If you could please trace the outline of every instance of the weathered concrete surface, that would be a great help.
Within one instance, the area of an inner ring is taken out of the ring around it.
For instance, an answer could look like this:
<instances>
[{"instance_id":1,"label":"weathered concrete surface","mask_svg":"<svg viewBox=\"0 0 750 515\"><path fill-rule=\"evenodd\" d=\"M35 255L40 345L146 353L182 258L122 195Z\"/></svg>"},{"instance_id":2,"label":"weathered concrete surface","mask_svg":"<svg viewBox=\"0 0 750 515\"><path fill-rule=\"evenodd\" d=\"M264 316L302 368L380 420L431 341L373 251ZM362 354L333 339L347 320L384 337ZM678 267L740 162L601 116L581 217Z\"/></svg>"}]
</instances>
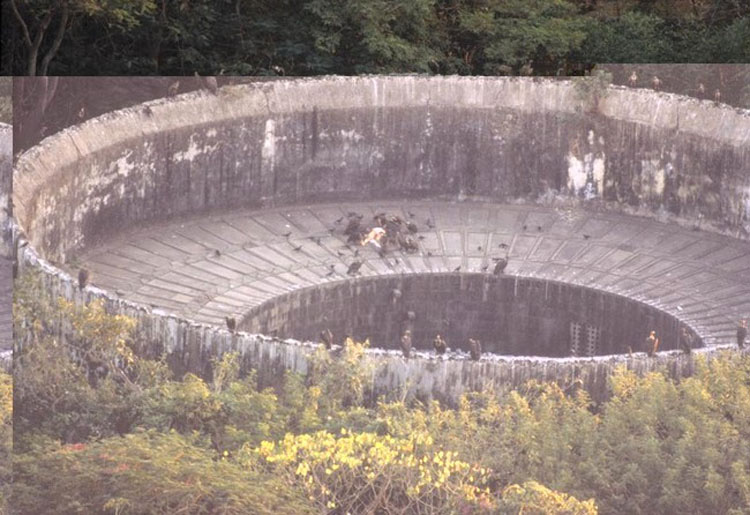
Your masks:
<instances>
[{"instance_id":1,"label":"weathered concrete surface","mask_svg":"<svg viewBox=\"0 0 750 515\"><path fill-rule=\"evenodd\" d=\"M597 402L608 397L607 379L616 367L623 366L640 374L661 369L677 379L694 373L696 357L712 358L733 345L720 344L700 348L687 355L679 351L664 351L651 358L641 351L626 355L599 356L584 358L557 358L487 355L479 362L470 361L464 353L453 353L438 358L431 352L415 351L411 359L405 360L399 351L372 349L366 356L375 365L371 386L376 395L398 395L403 389L421 398L437 398L454 403L464 392L492 387L499 390L521 386L528 380L554 380L565 386L578 379ZM177 372L190 371L209 377L212 358L230 351L240 352L242 369L255 368L262 383L272 383L285 369L304 374L308 371L308 357L319 345L315 343L287 340L243 332L231 333L222 327L192 322L159 309L122 299L97 287L88 287L82 293L77 287L75 279L38 258L32 249L26 252L26 264L43 271L44 288L52 294L84 303L102 298L110 311L126 314L136 319L139 339L153 343L156 352L164 351L168 355L170 363Z\"/></svg>"},{"instance_id":2,"label":"weathered concrete surface","mask_svg":"<svg viewBox=\"0 0 750 515\"><path fill-rule=\"evenodd\" d=\"M519 198L536 199L556 194L610 201L649 213L671 213L690 220L702 215L705 222L745 236L750 222L750 114L709 103L641 90L612 89L597 115L577 115L579 105L572 83L503 78L362 77L297 80L223 88L219 95L189 94L105 115L51 137L21 157L16 170L17 218L35 246L48 258L63 263L70 251L93 245L136 223L209 210L289 204L326 199L390 198L396 194L430 198L436 195L484 197L502 201Z\"/></svg>"},{"instance_id":3,"label":"weathered concrete surface","mask_svg":"<svg viewBox=\"0 0 750 515\"><path fill-rule=\"evenodd\" d=\"M0 124L0 362L8 363L8 354L12 347L13 330L12 325L12 235L10 214L12 214L11 194L12 190L12 127L5 124Z\"/></svg>"},{"instance_id":4,"label":"weathered concrete surface","mask_svg":"<svg viewBox=\"0 0 750 515\"><path fill-rule=\"evenodd\" d=\"M368 259L362 271L365 276L439 272L480 270L491 254L473 252L477 239L493 250L498 238L509 238L512 275L547 278L611 291L657 307L689 326L709 345L725 344L732 335L734 319L747 312L750 265L747 238L750 215L750 115L724 107L641 90L612 89L597 115L580 115L572 84L524 79L387 77L294 80L222 89L219 95L191 94L103 116L49 138L22 156L14 173L18 220L32 243L23 253L33 263L36 248L46 259L61 264L83 260L96 270L94 282L111 291L87 290L85 297L105 296L113 308L136 315L144 332L170 349L176 361L191 369L206 369L208 355L236 345L243 348L253 366L304 368L304 346L279 345L253 335L235 335L203 325L246 310L280 294L340 278L345 261L335 251L336 238L323 231L350 206L362 210L420 207L419 217L433 216L438 228L425 233L424 249L434 255L403 258L396 265ZM426 395L439 386L448 395L482 381L517 380L554 369L559 377L573 377L584 363L592 386L612 367L603 360L512 360L506 365L449 360L444 373L413 361L388 360L378 377L391 389L409 373ZM68 276L46 267L50 291L80 298ZM687 227L698 224L704 231L693 231L612 212L605 209L676 221ZM304 251L292 253L283 233L291 228L295 244L305 243ZM639 370L652 367L656 362L637 357ZM678 368L688 371L689 358L674 358ZM321 246L303 239L321 232ZM327 265L339 263L338 272L329 278ZM333 199L345 205L323 206ZM501 204L522 201L530 205Z\"/></svg>"},{"instance_id":5,"label":"weathered concrete surface","mask_svg":"<svg viewBox=\"0 0 750 515\"><path fill-rule=\"evenodd\" d=\"M347 266L356 259L362 259L361 278L383 277L393 280L420 274L446 274L461 266L462 273L480 273L485 265L493 266L492 257L509 255L506 274L588 287L630 298L662 311L694 329L706 344L730 343L737 319L750 313L750 242L611 212L594 212L564 206L510 205L477 202L413 201L366 203L321 204L227 213L144 227L118 236L78 257L93 273L92 282L126 299L162 308L199 323L222 324L226 315L241 320L255 309L277 309L276 318L261 325L240 325L252 331L279 331L278 335L315 338L317 333L288 334L282 324L303 300L303 295L286 296L280 303L272 299L307 288L348 279ZM364 221L379 212L413 214L420 227L419 253L394 253L383 260L372 247L347 246L342 223L335 223L349 212L361 213ZM622 342L615 352L622 352L632 342ZM645 338L649 327L638 327ZM316 317L313 306L305 316ZM421 317L427 309L414 309ZM429 218L434 227L425 224Z\"/></svg>"}]
</instances>

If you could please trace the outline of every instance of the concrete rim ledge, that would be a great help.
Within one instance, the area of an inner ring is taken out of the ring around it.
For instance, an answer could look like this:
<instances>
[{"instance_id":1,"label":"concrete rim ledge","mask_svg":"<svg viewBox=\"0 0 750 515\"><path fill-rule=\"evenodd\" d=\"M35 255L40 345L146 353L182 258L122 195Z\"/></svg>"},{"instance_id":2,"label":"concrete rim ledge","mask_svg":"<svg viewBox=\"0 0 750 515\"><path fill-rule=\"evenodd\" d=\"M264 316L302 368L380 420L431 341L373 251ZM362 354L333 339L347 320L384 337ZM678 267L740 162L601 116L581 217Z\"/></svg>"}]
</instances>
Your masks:
<instances>
[{"instance_id":1,"label":"concrete rim ledge","mask_svg":"<svg viewBox=\"0 0 750 515\"><path fill-rule=\"evenodd\" d=\"M529 380L552 381L564 386L580 381L595 403L609 399L609 377L616 367L622 366L640 375L661 370L676 378L690 376L695 370L697 356L709 360L719 356L726 351L736 351L736 346L729 344L713 344L696 348L689 355L677 350L661 351L651 358L642 352L586 357L555 357L483 355L482 361L472 361L466 353L453 354L449 357L439 357L429 352L413 351L413 357L406 361L398 350L366 349L366 356L376 366L370 385L374 394L387 396L400 388L407 387L411 393L422 399L440 399L453 406L464 393L491 388L503 390L522 386ZM23 266L42 271L43 282L48 293L82 304L95 300L102 300L109 311L136 318L139 336L160 335L165 354L183 370L210 376L210 359L228 352L239 352L243 370L253 368L262 373L267 380L285 371L306 374L309 368L308 356L321 347L320 343L270 337L265 335L240 332L231 333L227 329L213 325L201 324L158 308L153 308L116 297L104 290L89 285L80 293L75 279L37 255L33 249L27 245L23 250ZM11 360L5 360L5 366L11 367ZM341 347L335 344L333 351Z\"/></svg>"}]
</instances>

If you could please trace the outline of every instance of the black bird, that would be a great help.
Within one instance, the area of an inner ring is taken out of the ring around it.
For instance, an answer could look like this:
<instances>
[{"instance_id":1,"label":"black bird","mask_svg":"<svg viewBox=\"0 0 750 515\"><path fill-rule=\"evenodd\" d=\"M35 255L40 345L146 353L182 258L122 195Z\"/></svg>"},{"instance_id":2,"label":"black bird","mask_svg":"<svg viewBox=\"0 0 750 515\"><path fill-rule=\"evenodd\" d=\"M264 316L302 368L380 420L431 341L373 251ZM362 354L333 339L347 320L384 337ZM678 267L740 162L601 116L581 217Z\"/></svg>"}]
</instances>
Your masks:
<instances>
[{"instance_id":1,"label":"black bird","mask_svg":"<svg viewBox=\"0 0 750 515\"><path fill-rule=\"evenodd\" d=\"M589 234L583 234L583 238L587 240L591 237Z\"/></svg>"},{"instance_id":2,"label":"black bird","mask_svg":"<svg viewBox=\"0 0 750 515\"><path fill-rule=\"evenodd\" d=\"M357 274L359 270L363 263L362 261L355 261L349 265L347 272L348 275L352 275Z\"/></svg>"},{"instance_id":3,"label":"black bird","mask_svg":"<svg viewBox=\"0 0 750 515\"><path fill-rule=\"evenodd\" d=\"M419 235L416 237L420 240L424 240L425 238L425 236L423 235Z\"/></svg>"},{"instance_id":4,"label":"black bird","mask_svg":"<svg viewBox=\"0 0 750 515\"><path fill-rule=\"evenodd\" d=\"M213 253L213 256L219 258L217 257L221 257L221 252L217 249L215 249Z\"/></svg>"},{"instance_id":5,"label":"black bird","mask_svg":"<svg viewBox=\"0 0 750 515\"><path fill-rule=\"evenodd\" d=\"M427 254L428 257L431 257L433 255L431 251L428 251Z\"/></svg>"},{"instance_id":6,"label":"black bird","mask_svg":"<svg viewBox=\"0 0 750 515\"><path fill-rule=\"evenodd\" d=\"M477 250L480 251L482 250L482 246L481 245L477 247Z\"/></svg>"},{"instance_id":7,"label":"black bird","mask_svg":"<svg viewBox=\"0 0 750 515\"><path fill-rule=\"evenodd\" d=\"M499 258L496 262L494 267L493 272L494 275L498 275L503 274L506 267L508 263L507 259L503 258Z\"/></svg>"},{"instance_id":8,"label":"black bird","mask_svg":"<svg viewBox=\"0 0 750 515\"><path fill-rule=\"evenodd\" d=\"M453 271L454 272L459 272L461 269L461 265L457 266Z\"/></svg>"},{"instance_id":9,"label":"black bird","mask_svg":"<svg viewBox=\"0 0 750 515\"><path fill-rule=\"evenodd\" d=\"M90 278L90 271L85 268L81 268L79 271L78 276L78 280L79 288L82 290L86 287Z\"/></svg>"},{"instance_id":10,"label":"black bird","mask_svg":"<svg viewBox=\"0 0 750 515\"><path fill-rule=\"evenodd\" d=\"M335 220L335 223L338 224L342 222L344 218L343 216Z\"/></svg>"},{"instance_id":11,"label":"black bird","mask_svg":"<svg viewBox=\"0 0 750 515\"><path fill-rule=\"evenodd\" d=\"M509 246L505 243L501 243L497 246L500 248L505 249L509 248L507 247Z\"/></svg>"},{"instance_id":12,"label":"black bird","mask_svg":"<svg viewBox=\"0 0 750 515\"><path fill-rule=\"evenodd\" d=\"M433 346L436 354L441 355L445 353L447 349L447 345L445 341L438 333L433 341Z\"/></svg>"},{"instance_id":13,"label":"black bird","mask_svg":"<svg viewBox=\"0 0 750 515\"><path fill-rule=\"evenodd\" d=\"M431 219L428 218L426 221L426 223L427 227L431 229L435 227L435 226L431 220Z\"/></svg>"},{"instance_id":14,"label":"black bird","mask_svg":"<svg viewBox=\"0 0 750 515\"><path fill-rule=\"evenodd\" d=\"M290 231L287 232L282 234L282 236L287 237L287 238L291 236L292 232Z\"/></svg>"},{"instance_id":15,"label":"black bird","mask_svg":"<svg viewBox=\"0 0 750 515\"><path fill-rule=\"evenodd\" d=\"M336 252L339 257L345 256L344 255L344 253L339 250L336 251Z\"/></svg>"},{"instance_id":16,"label":"black bird","mask_svg":"<svg viewBox=\"0 0 750 515\"><path fill-rule=\"evenodd\" d=\"M321 245L321 238L319 237L312 236L308 238L318 245Z\"/></svg>"},{"instance_id":17,"label":"black bird","mask_svg":"<svg viewBox=\"0 0 750 515\"><path fill-rule=\"evenodd\" d=\"M407 229L412 233L416 233L418 232L418 228L416 224L413 222L411 221L407 223Z\"/></svg>"},{"instance_id":18,"label":"black bird","mask_svg":"<svg viewBox=\"0 0 750 515\"><path fill-rule=\"evenodd\" d=\"M150 117L153 115L153 111L152 110L149 106L145 106L143 109L143 113L147 116Z\"/></svg>"},{"instance_id":19,"label":"black bird","mask_svg":"<svg viewBox=\"0 0 750 515\"><path fill-rule=\"evenodd\" d=\"M335 272L335 270L331 269L326 275L326 277L332 276Z\"/></svg>"},{"instance_id":20,"label":"black bird","mask_svg":"<svg viewBox=\"0 0 750 515\"><path fill-rule=\"evenodd\" d=\"M527 230L527 226L525 223L522 227L522 228L525 232Z\"/></svg>"},{"instance_id":21,"label":"black bird","mask_svg":"<svg viewBox=\"0 0 750 515\"><path fill-rule=\"evenodd\" d=\"M225 316L225 320L227 328L230 332L235 332L236 328L236 319L233 317Z\"/></svg>"},{"instance_id":22,"label":"black bird","mask_svg":"<svg viewBox=\"0 0 750 515\"><path fill-rule=\"evenodd\" d=\"M537 227L537 231L540 232L542 231L542 226L538 225Z\"/></svg>"},{"instance_id":23,"label":"black bird","mask_svg":"<svg viewBox=\"0 0 750 515\"><path fill-rule=\"evenodd\" d=\"M293 247L293 250L298 252L302 250L302 245L297 246Z\"/></svg>"},{"instance_id":24,"label":"black bird","mask_svg":"<svg viewBox=\"0 0 750 515\"><path fill-rule=\"evenodd\" d=\"M410 218L414 218L416 216L413 212L409 211L407 211L407 213Z\"/></svg>"},{"instance_id":25,"label":"black bird","mask_svg":"<svg viewBox=\"0 0 750 515\"><path fill-rule=\"evenodd\" d=\"M401 346L402 352L404 357L409 359L412 346L412 342L411 331L408 329L406 329L403 334L401 340Z\"/></svg>"},{"instance_id":26,"label":"black bird","mask_svg":"<svg viewBox=\"0 0 750 515\"><path fill-rule=\"evenodd\" d=\"M482 266L481 270L484 272L486 272L488 270L489 264L486 264Z\"/></svg>"},{"instance_id":27,"label":"black bird","mask_svg":"<svg viewBox=\"0 0 750 515\"><path fill-rule=\"evenodd\" d=\"M356 249L354 252L354 256L359 256L359 249Z\"/></svg>"},{"instance_id":28,"label":"black bird","mask_svg":"<svg viewBox=\"0 0 750 515\"><path fill-rule=\"evenodd\" d=\"M330 350L332 346L333 340L333 335L329 328L325 328L320 333L320 338L326 349Z\"/></svg>"},{"instance_id":29,"label":"black bird","mask_svg":"<svg viewBox=\"0 0 750 515\"><path fill-rule=\"evenodd\" d=\"M468 344L469 342L469 347L470 355L472 360L477 361L480 359L482 351L481 347L481 343L477 340L470 338Z\"/></svg>"}]
</instances>

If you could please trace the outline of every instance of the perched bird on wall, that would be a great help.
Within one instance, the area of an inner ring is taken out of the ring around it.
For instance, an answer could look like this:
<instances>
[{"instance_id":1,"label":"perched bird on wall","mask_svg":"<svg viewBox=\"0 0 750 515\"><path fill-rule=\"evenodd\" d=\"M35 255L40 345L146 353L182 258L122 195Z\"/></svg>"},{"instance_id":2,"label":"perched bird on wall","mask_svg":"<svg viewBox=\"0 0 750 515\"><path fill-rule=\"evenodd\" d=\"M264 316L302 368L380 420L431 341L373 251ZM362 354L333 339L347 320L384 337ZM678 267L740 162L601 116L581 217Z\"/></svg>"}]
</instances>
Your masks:
<instances>
[{"instance_id":1,"label":"perched bird on wall","mask_svg":"<svg viewBox=\"0 0 750 515\"><path fill-rule=\"evenodd\" d=\"M470 356L472 360L476 361L480 360L482 352L481 345L480 341L470 338L469 337L468 344L469 348Z\"/></svg>"},{"instance_id":2,"label":"perched bird on wall","mask_svg":"<svg viewBox=\"0 0 750 515\"><path fill-rule=\"evenodd\" d=\"M721 102L721 93L719 89L717 88L714 93L714 99L717 104Z\"/></svg>"},{"instance_id":3,"label":"perched bird on wall","mask_svg":"<svg viewBox=\"0 0 750 515\"><path fill-rule=\"evenodd\" d=\"M333 340L333 335L329 328L324 328L320 333L320 340L324 345L326 349L330 350L332 346Z\"/></svg>"},{"instance_id":4,"label":"perched bird on wall","mask_svg":"<svg viewBox=\"0 0 750 515\"><path fill-rule=\"evenodd\" d=\"M225 316L225 322L228 330L233 333L236 329L236 321L235 317Z\"/></svg>"},{"instance_id":5,"label":"perched bird on wall","mask_svg":"<svg viewBox=\"0 0 750 515\"><path fill-rule=\"evenodd\" d=\"M660 90L661 84L662 84L661 80L656 76L653 76L651 83L653 89L657 91Z\"/></svg>"},{"instance_id":6,"label":"perched bird on wall","mask_svg":"<svg viewBox=\"0 0 750 515\"><path fill-rule=\"evenodd\" d=\"M737 331L737 343L739 348L743 348L745 340L747 336L747 320L741 320L738 326Z\"/></svg>"},{"instance_id":7,"label":"perched bird on wall","mask_svg":"<svg viewBox=\"0 0 750 515\"><path fill-rule=\"evenodd\" d=\"M691 353L693 345L693 341L694 339L692 333L684 326L681 331L679 342L680 348L687 354Z\"/></svg>"},{"instance_id":8,"label":"perched bird on wall","mask_svg":"<svg viewBox=\"0 0 750 515\"><path fill-rule=\"evenodd\" d=\"M437 334L433 341L433 346L436 354L441 355L445 353L447 349L447 345L445 341L440 334Z\"/></svg>"},{"instance_id":9,"label":"perched bird on wall","mask_svg":"<svg viewBox=\"0 0 750 515\"><path fill-rule=\"evenodd\" d=\"M361 267L363 263L362 261L355 261L349 265L347 272L348 275L352 275L357 274Z\"/></svg>"},{"instance_id":10,"label":"perched bird on wall","mask_svg":"<svg viewBox=\"0 0 750 515\"><path fill-rule=\"evenodd\" d=\"M506 258L495 258L496 262L493 270L493 274L495 275L499 275L503 274L505 269L507 266L508 262Z\"/></svg>"},{"instance_id":11,"label":"perched bird on wall","mask_svg":"<svg viewBox=\"0 0 750 515\"><path fill-rule=\"evenodd\" d=\"M167 91L167 96L169 97L173 97L178 93L180 85L180 81L178 80L169 85Z\"/></svg>"},{"instance_id":12,"label":"perched bird on wall","mask_svg":"<svg viewBox=\"0 0 750 515\"><path fill-rule=\"evenodd\" d=\"M646 350L649 357L653 356L657 352L659 343L659 339L655 336L655 331L651 331L649 335L646 340Z\"/></svg>"},{"instance_id":13,"label":"perched bird on wall","mask_svg":"<svg viewBox=\"0 0 750 515\"><path fill-rule=\"evenodd\" d=\"M706 93L705 85L701 82L699 82L696 93L697 93L698 98L703 99L705 99Z\"/></svg>"},{"instance_id":14,"label":"perched bird on wall","mask_svg":"<svg viewBox=\"0 0 750 515\"><path fill-rule=\"evenodd\" d=\"M90 273L88 269L84 268L80 268L78 275L78 281L79 289L82 290L86 287L89 281L90 277Z\"/></svg>"},{"instance_id":15,"label":"perched bird on wall","mask_svg":"<svg viewBox=\"0 0 750 515\"><path fill-rule=\"evenodd\" d=\"M412 345L412 341L411 330L406 329L403 334L401 338L401 346L402 352L404 357L408 359L410 356Z\"/></svg>"},{"instance_id":16,"label":"perched bird on wall","mask_svg":"<svg viewBox=\"0 0 750 515\"><path fill-rule=\"evenodd\" d=\"M636 87L638 79L638 77L636 71L633 71L630 76L628 80L628 83L630 87Z\"/></svg>"}]
</instances>

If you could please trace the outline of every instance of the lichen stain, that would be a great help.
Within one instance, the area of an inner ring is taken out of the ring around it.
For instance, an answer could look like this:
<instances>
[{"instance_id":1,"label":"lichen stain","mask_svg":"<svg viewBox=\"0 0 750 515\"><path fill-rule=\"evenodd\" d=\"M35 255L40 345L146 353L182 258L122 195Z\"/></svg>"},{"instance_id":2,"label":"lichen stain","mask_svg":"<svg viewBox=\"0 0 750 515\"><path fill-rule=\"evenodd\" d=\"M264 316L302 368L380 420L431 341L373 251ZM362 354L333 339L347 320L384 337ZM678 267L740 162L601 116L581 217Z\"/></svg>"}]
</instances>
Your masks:
<instances>
[{"instance_id":1,"label":"lichen stain","mask_svg":"<svg viewBox=\"0 0 750 515\"><path fill-rule=\"evenodd\" d=\"M584 188L586 184L586 174L583 160L578 159L572 152L567 155L568 167L568 188L576 194Z\"/></svg>"},{"instance_id":2,"label":"lichen stain","mask_svg":"<svg viewBox=\"0 0 750 515\"><path fill-rule=\"evenodd\" d=\"M174 162L187 161L191 162L198 156L204 154L208 154L218 149L218 144L212 145L199 145L196 140L196 135L194 134L190 136L188 148L182 152L175 152L172 157Z\"/></svg>"},{"instance_id":3,"label":"lichen stain","mask_svg":"<svg viewBox=\"0 0 750 515\"><path fill-rule=\"evenodd\" d=\"M647 159L641 160L641 192L644 197L659 198L663 195L666 175L664 168L660 167L661 159Z\"/></svg>"},{"instance_id":4,"label":"lichen stain","mask_svg":"<svg viewBox=\"0 0 750 515\"><path fill-rule=\"evenodd\" d=\"M591 199L601 194L604 188L605 164L605 155L595 157L593 153L588 153L584 155L582 160L578 158L571 152L567 155L568 167L568 189L576 195L582 195L587 199Z\"/></svg>"}]
</instances>

